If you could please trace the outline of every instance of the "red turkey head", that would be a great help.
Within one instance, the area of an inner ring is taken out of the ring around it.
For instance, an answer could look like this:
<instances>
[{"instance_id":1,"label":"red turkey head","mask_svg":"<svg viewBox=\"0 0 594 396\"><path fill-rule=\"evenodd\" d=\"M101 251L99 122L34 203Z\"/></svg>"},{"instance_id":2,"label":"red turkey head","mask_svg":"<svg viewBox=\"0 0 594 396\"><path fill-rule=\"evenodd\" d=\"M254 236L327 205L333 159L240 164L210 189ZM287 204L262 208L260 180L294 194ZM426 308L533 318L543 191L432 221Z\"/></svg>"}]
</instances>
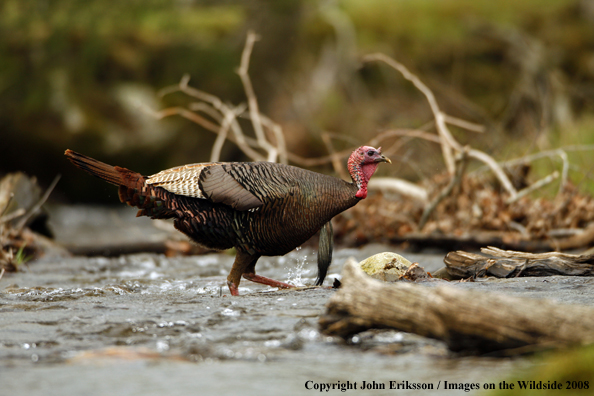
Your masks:
<instances>
[{"instance_id":1,"label":"red turkey head","mask_svg":"<svg viewBox=\"0 0 594 396\"><path fill-rule=\"evenodd\" d=\"M369 180L376 170L380 162L384 162L391 163L391 160L381 154L381 146L377 149L370 146L361 146L352 153L348 161L348 169L352 179L359 189L356 194L356 197L362 199L366 198L367 194L367 185Z\"/></svg>"}]
</instances>

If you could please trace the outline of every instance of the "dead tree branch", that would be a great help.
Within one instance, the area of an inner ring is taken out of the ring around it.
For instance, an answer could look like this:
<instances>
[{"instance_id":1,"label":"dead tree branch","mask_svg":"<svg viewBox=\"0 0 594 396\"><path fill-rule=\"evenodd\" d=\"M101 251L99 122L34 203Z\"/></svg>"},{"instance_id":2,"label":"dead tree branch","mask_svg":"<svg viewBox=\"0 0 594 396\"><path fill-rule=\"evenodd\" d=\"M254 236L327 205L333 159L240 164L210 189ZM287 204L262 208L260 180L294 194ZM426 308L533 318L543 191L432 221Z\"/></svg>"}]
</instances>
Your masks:
<instances>
[{"instance_id":1,"label":"dead tree branch","mask_svg":"<svg viewBox=\"0 0 594 396\"><path fill-rule=\"evenodd\" d=\"M43 205L47 200L55 187L59 181L62 175L57 175L52 182L43 195L23 216L15 226L14 229L17 233L20 233L26 225L30 218L37 213L37 212Z\"/></svg>"},{"instance_id":2,"label":"dead tree branch","mask_svg":"<svg viewBox=\"0 0 594 396\"><path fill-rule=\"evenodd\" d=\"M375 177L369 181L368 188L370 190L374 190L396 192L400 194L414 199L423 203L428 203L428 194L425 189L408 181L392 177Z\"/></svg>"},{"instance_id":3,"label":"dead tree branch","mask_svg":"<svg viewBox=\"0 0 594 396\"><path fill-rule=\"evenodd\" d=\"M329 299L326 312L319 320L322 333L346 338L370 328L392 328L444 341L451 350L478 353L525 348L559 347L575 344L585 344L594 342L594 308L584 306L557 304L553 302L508 296L502 294L463 290L450 286L429 287L418 284L401 282L387 283L376 280L365 274L353 259L349 259L343 268L341 288Z\"/></svg>"},{"instance_id":4,"label":"dead tree branch","mask_svg":"<svg viewBox=\"0 0 594 396\"><path fill-rule=\"evenodd\" d=\"M460 184L465 170L468 156L468 150L464 150L457 156L456 160L457 164L455 176L450 179L450 181L448 184L429 204L425 206L423 213L418 226L419 230L423 229L431 214L442 200L451 194L455 186Z\"/></svg>"},{"instance_id":5,"label":"dead tree branch","mask_svg":"<svg viewBox=\"0 0 594 396\"><path fill-rule=\"evenodd\" d=\"M484 133L486 129L484 125L473 123L459 118L444 114L444 118L446 123L465 129L472 132L480 133Z\"/></svg>"},{"instance_id":6,"label":"dead tree branch","mask_svg":"<svg viewBox=\"0 0 594 396\"><path fill-rule=\"evenodd\" d=\"M448 253L444 259L449 274L454 277L459 278L493 276L501 278L524 276L546 276L557 275L580 276L594 276L594 255L589 254L583 255L566 254L554 252L536 254L507 250L503 250L493 247L481 248L482 253L492 256L493 258L463 251L456 251Z\"/></svg>"},{"instance_id":7,"label":"dead tree branch","mask_svg":"<svg viewBox=\"0 0 594 396\"><path fill-rule=\"evenodd\" d=\"M518 192L518 193L514 198L510 197L505 203L510 204L538 189L550 183L555 180L559 177L559 171L554 171L553 173L535 182L534 183Z\"/></svg>"},{"instance_id":8,"label":"dead tree branch","mask_svg":"<svg viewBox=\"0 0 594 396\"><path fill-rule=\"evenodd\" d=\"M211 151L211 155L210 162L216 162L220 160L220 154L223 146L228 137L228 133L229 129L235 120L237 116L245 111L245 106L240 105L237 108L227 111L222 122L216 138L215 142Z\"/></svg>"},{"instance_id":9,"label":"dead tree branch","mask_svg":"<svg viewBox=\"0 0 594 396\"><path fill-rule=\"evenodd\" d=\"M279 154L283 160L286 164L286 149L282 144L285 140L277 141L278 147L273 146L266 138L263 128L258 103L248 72L251 54L254 44L259 38L253 31L249 31L247 36L245 45L242 53L240 66L237 71L243 85L248 101L248 108L250 117L259 146L266 150L268 154L267 161L276 162Z\"/></svg>"},{"instance_id":10,"label":"dead tree branch","mask_svg":"<svg viewBox=\"0 0 594 396\"><path fill-rule=\"evenodd\" d=\"M349 177L344 167L341 162L341 157L336 153L332 144L331 138L328 133L322 133L321 137L325 145L328 152L329 152L332 159L332 164L336 173L340 175L340 177L345 178Z\"/></svg>"},{"instance_id":11,"label":"dead tree branch","mask_svg":"<svg viewBox=\"0 0 594 396\"><path fill-rule=\"evenodd\" d=\"M385 63L402 74L404 78L412 82L415 87L426 97L434 117L437 131L440 137L442 151L448 172L452 175L455 173L455 161L451 150L455 150L459 152L463 150L463 146L455 140L447 126L447 115L440 110L433 92L415 75L408 70L405 66L384 54L380 53L376 53L368 55L363 58L364 62L380 61ZM469 149L468 154L470 158L474 158L484 163L490 167L504 188L513 199L516 196L517 192L507 176L498 163L489 155L477 149Z\"/></svg>"},{"instance_id":12,"label":"dead tree branch","mask_svg":"<svg viewBox=\"0 0 594 396\"><path fill-rule=\"evenodd\" d=\"M437 125L437 129L442 141L441 147L447 169L450 174L454 174L455 170L455 164L452 149L461 149L459 143L454 139L446 125L444 114L440 110L434 95L432 91L415 75L408 70L405 66L382 53L376 53L364 56L364 61L368 62L375 61L382 61L401 73L405 79L411 81L416 88L423 93L429 104Z\"/></svg>"}]
</instances>

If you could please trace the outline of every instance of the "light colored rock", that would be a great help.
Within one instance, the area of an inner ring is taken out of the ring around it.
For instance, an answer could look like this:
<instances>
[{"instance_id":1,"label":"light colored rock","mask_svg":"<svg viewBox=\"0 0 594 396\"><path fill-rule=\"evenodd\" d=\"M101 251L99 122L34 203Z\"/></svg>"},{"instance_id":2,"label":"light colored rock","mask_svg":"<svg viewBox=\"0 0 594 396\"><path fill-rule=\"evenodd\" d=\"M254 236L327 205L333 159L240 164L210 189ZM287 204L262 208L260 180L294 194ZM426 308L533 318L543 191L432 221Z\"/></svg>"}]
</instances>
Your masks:
<instances>
[{"instance_id":1,"label":"light colored rock","mask_svg":"<svg viewBox=\"0 0 594 396\"><path fill-rule=\"evenodd\" d=\"M409 260L398 254L391 252L383 252L372 256L360 262L359 264L362 270L372 277L376 279L388 282L393 282L399 279L407 270L411 263Z\"/></svg>"}]
</instances>

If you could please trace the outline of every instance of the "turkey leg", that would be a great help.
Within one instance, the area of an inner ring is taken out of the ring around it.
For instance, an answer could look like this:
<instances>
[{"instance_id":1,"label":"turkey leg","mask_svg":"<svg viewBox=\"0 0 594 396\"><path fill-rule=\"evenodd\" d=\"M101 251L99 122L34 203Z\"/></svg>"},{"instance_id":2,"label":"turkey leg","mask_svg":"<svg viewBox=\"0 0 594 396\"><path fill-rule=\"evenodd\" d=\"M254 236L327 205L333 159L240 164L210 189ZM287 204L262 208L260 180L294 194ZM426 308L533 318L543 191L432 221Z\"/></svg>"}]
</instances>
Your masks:
<instances>
[{"instance_id":1,"label":"turkey leg","mask_svg":"<svg viewBox=\"0 0 594 396\"><path fill-rule=\"evenodd\" d=\"M255 272L255 266L257 259L247 266L243 274L244 278L253 282L258 283L264 284L272 287L283 288L294 288L295 286L282 282L273 279L258 275Z\"/></svg>"},{"instance_id":2,"label":"turkey leg","mask_svg":"<svg viewBox=\"0 0 594 396\"><path fill-rule=\"evenodd\" d=\"M295 286L258 275L255 272L255 265L260 256L258 255L251 255L244 252L238 251L233 266L227 279L227 283L230 291L233 296L239 296L238 287L242 276L246 279L254 282L280 288L291 288Z\"/></svg>"},{"instance_id":3,"label":"turkey leg","mask_svg":"<svg viewBox=\"0 0 594 396\"><path fill-rule=\"evenodd\" d=\"M253 272L249 273L244 273L243 276L244 278L253 282L268 285L272 287L285 288L294 288L295 286L269 278L258 275Z\"/></svg>"},{"instance_id":4,"label":"turkey leg","mask_svg":"<svg viewBox=\"0 0 594 396\"><path fill-rule=\"evenodd\" d=\"M239 296L238 287L241 280L241 276L245 273L246 269L251 268L253 269L259 257L258 255L254 256L244 252L238 251L235 258L232 268L227 278L227 283L232 296Z\"/></svg>"}]
</instances>

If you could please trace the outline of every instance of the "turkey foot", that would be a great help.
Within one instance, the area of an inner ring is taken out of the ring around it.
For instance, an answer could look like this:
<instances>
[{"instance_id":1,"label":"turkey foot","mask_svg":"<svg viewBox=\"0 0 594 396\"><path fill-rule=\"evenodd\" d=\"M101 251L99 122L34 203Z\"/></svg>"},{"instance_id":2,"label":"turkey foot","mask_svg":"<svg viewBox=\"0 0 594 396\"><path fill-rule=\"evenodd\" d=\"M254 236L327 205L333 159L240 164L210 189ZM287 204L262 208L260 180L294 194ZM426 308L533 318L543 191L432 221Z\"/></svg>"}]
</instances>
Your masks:
<instances>
[{"instance_id":1,"label":"turkey foot","mask_svg":"<svg viewBox=\"0 0 594 396\"><path fill-rule=\"evenodd\" d=\"M239 296L239 293L237 285L236 285L232 282L231 281L227 281L227 284L232 296Z\"/></svg>"},{"instance_id":2,"label":"turkey foot","mask_svg":"<svg viewBox=\"0 0 594 396\"><path fill-rule=\"evenodd\" d=\"M295 286L269 278L258 275L254 273L244 273L243 276L244 278L253 282L268 285L272 287L283 288L294 288Z\"/></svg>"}]
</instances>

